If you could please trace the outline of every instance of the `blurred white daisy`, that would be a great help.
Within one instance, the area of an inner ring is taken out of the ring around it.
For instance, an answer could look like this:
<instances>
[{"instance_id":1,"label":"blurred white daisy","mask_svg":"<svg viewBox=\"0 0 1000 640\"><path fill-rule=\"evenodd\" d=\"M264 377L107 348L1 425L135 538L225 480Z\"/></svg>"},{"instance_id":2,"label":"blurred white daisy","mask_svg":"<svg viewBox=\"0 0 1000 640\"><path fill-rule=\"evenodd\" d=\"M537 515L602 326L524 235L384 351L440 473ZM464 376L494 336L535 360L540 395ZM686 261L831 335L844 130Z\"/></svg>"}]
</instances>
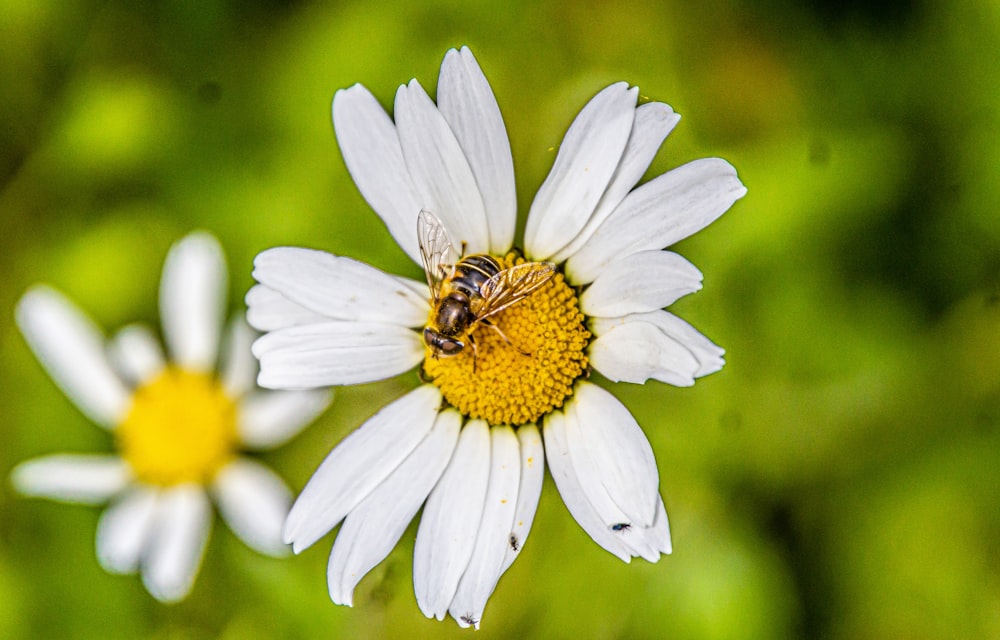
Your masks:
<instances>
[{"instance_id":1,"label":"blurred white daisy","mask_svg":"<svg viewBox=\"0 0 1000 640\"><path fill-rule=\"evenodd\" d=\"M140 573L148 592L166 603L183 599L192 587L212 526L211 499L233 532L254 550L277 557L287 552L280 533L292 496L283 481L266 466L240 453L241 449L269 449L284 443L326 408L331 397L328 391L271 391L256 388L257 364L249 350L255 334L241 317L234 320L223 337L227 276L223 253L215 238L205 233L194 233L173 245L165 262L160 290L160 312L169 361L150 328L131 324L106 343L100 329L60 293L42 284L31 288L18 303L15 318L27 342L49 374L85 415L114 434L117 454L54 454L20 463L12 472L13 485L23 494L74 503L110 504L99 520L96 539L97 558L109 573ZM218 374L215 367L221 349L222 355Z\"/></svg>"},{"instance_id":2,"label":"blurred white daisy","mask_svg":"<svg viewBox=\"0 0 1000 640\"><path fill-rule=\"evenodd\" d=\"M585 379L591 367L613 381L641 383L651 378L683 387L723 367L722 350L664 307L701 287L701 272L677 253L661 250L706 227L746 193L732 166L719 158L697 160L636 186L679 117L664 103L637 104L638 90L617 82L595 95L573 122L528 215L523 256L511 252L517 213L512 155L497 101L470 50L448 51L441 67L435 104L415 79L397 90L392 120L361 84L338 92L333 101L334 128L349 172L402 249L420 265L422 245L438 243L464 248L464 255L489 254L501 270L525 259L552 263L557 273L528 296L489 318L491 327L474 330L474 345L448 357L430 348L421 332L440 321L428 287L347 258L302 248L274 248L255 258L256 285L247 295L249 322L266 333L253 347L261 362L260 385L295 390L370 382L420 367L424 384L377 413L329 454L297 499L285 526L285 539L301 552L343 521L330 557L328 583L333 602L350 605L357 582L388 554L425 500L415 544L413 578L418 605L425 615L442 619L447 611L462 627L477 626L496 583L525 545L540 495L544 459L571 514L598 544L626 562L636 555L653 562L672 547L652 448L629 411L608 392ZM446 231L418 242L417 219L422 209L435 213ZM446 263L429 281L458 274Z\"/></svg>"}]
</instances>

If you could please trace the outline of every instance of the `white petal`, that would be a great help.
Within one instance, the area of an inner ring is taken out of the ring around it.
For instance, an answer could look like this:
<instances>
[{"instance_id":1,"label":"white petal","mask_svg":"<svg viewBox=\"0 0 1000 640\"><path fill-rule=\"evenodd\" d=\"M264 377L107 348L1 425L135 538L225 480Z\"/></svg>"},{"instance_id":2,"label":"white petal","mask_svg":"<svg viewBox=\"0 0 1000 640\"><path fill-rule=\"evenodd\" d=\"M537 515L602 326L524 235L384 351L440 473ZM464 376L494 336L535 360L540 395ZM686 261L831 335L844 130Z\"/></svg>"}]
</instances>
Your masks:
<instances>
[{"instance_id":1,"label":"white petal","mask_svg":"<svg viewBox=\"0 0 1000 640\"><path fill-rule=\"evenodd\" d=\"M256 378L258 371L258 364L251 351L251 347L258 334L249 326L244 318L236 316L231 320L225 335L225 342L221 356L221 379L225 392L229 398L240 398L256 386Z\"/></svg>"},{"instance_id":2,"label":"white petal","mask_svg":"<svg viewBox=\"0 0 1000 640\"><path fill-rule=\"evenodd\" d=\"M546 416L543 431L547 462L554 481L563 500L574 519L597 544L626 563L630 562L632 554L620 538L609 530L587 498L577 476L571 457L566 435L566 419L562 412L555 411Z\"/></svg>"},{"instance_id":3,"label":"white petal","mask_svg":"<svg viewBox=\"0 0 1000 640\"><path fill-rule=\"evenodd\" d=\"M702 274L694 265L678 254L668 251L642 251L621 258L610 263L607 267L580 296L580 310L589 316L610 317L660 309L671 304L679 298L701 288Z\"/></svg>"},{"instance_id":4,"label":"white petal","mask_svg":"<svg viewBox=\"0 0 1000 640\"><path fill-rule=\"evenodd\" d=\"M649 322L631 321L607 328L601 326L602 331L591 344L588 353L591 365L608 379L617 382L622 381L640 384L651 378L676 386L690 386L694 384L694 377L700 367L700 363L686 347Z\"/></svg>"},{"instance_id":5,"label":"white petal","mask_svg":"<svg viewBox=\"0 0 1000 640\"><path fill-rule=\"evenodd\" d=\"M442 474L455 448L461 427L462 417L454 410L446 410L439 415L432 430L404 461L355 508L348 514L336 538L328 564L328 584L331 598L334 603L352 605L354 588L369 571L386 557L396 544Z\"/></svg>"},{"instance_id":6,"label":"white petal","mask_svg":"<svg viewBox=\"0 0 1000 640\"><path fill-rule=\"evenodd\" d=\"M490 251L489 232L482 196L466 157L447 122L416 79L400 87L396 95L394 114L403 155L423 209L428 209L439 217L445 225L456 248L466 247L466 253L481 253Z\"/></svg>"},{"instance_id":7,"label":"white petal","mask_svg":"<svg viewBox=\"0 0 1000 640\"><path fill-rule=\"evenodd\" d=\"M224 319L227 290L227 275L225 261L221 247L215 237L203 232L195 232L172 245L165 262L160 289L160 312L165 340L172 360L183 368L210 372L215 366Z\"/></svg>"},{"instance_id":8,"label":"white petal","mask_svg":"<svg viewBox=\"0 0 1000 640\"><path fill-rule=\"evenodd\" d=\"M601 336L620 324L632 322L645 322L655 326L668 337L676 341L687 349L698 362L697 368L692 375L696 378L719 371L724 365L723 357L725 350L716 345L685 321L667 311L655 311L647 313L632 314L619 318L594 318L591 322L591 329L595 336Z\"/></svg>"},{"instance_id":9,"label":"white petal","mask_svg":"<svg viewBox=\"0 0 1000 640\"><path fill-rule=\"evenodd\" d=\"M606 494L613 504L628 516L627 521L634 526L646 527L652 525L655 516L659 479L653 451L641 428L627 409L609 392L591 383L580 382L567 406L566 434L576 471L586 491L590 485L594 490L587 493L590 498L596 493ZM606 518L605 522L616 523L618 518Z\"/></svg>"},{"instance_id":10,"label":"white petal","mask_svg":"<svg viewBox=\"0 0 1000 640\"><path fill-rule=\"evenodd\" d=\"M418 295L420 299L428 301L432 298L428 287L425 282L421 282L400 276L392 276L397 279L398 283L408 288Z\"/></svg>"},{"instance_id":11,"label":"white petal","mask_svg":"<svg viewBox=\"0 0 1000 640\"><path fill-rule=\"evenodd\" d=\"M566 263L566 271L572 283L578 285L591 282L616 258L639 251L662 248L673 244L700 230L718 218L747 192L737 176L735 170L727 161L716 158L708 158L694 161L666 173L648 182L631 192L607 219L596 229L591 237Z\"/></svg>"},{"instance_id":12,"label":"white petal","mask_svg":"<svg viewBox=\"0 0 1000 640\"><path fill-rule=\"evenodd\" d=\"M297 499L290 512L284 528L284 540L292 545L296 554L308 547L334 527L395 469L412 452L433 426L441 400L440 392L433 385L423 385L385 407L342 441L322 462Z\"/></svg>"},{"instance_id":13,"label":"white petal","mask_svg":"<svg viewBox=\"0 0 1000 640\"><path fill-rule=\"evenodd\" d=\"M489 474L490 446L489 428L484 421L474 420L465 425L449 464L427 500L415 540L413 576L415 596L419 607L425 616L443 619L454 596L460 579L469 563L483 511Z\"/></svg>"},{"instance_id":14,"label":"white petal","mask_svg":"<svg viewBox=\"0 0 1000 640\"><path fill-rule=\"evenodd\" d=\"M159 341L150 328L144 325L134 324L120 329L108 342L108 355L117 370L135 387L149 381L162 371L165 365L165 358Z\"/></svg>"},{"instance_id":15,"label":"white petal","mask_svg":"<svg viewBox=\"0 0 1000 640\"><path fill-rule=\"evenodd\" d=\"M147 545L153 530L153 522L156 511L158 492L148 487L136 485L106 509L101 516L97 527L96 544L97 557L102 567L109 572L123 574L133 573L138 570L140 559Z\"/></svg>"},{"instance_id":16,"label":"white petal","mask_svg":"<svg viewBox=\"0 0 1000 640\"><path fill-rule=\"evenodd\" d=\"M609 526L612 534L618 536L629 549L633 557L641 557L651 563L656 563L659 559L661 552L655 541L655 537L651 535L652 529L640 527L624 522L620 522Z\"/></svg>"},{"instance_id":17,"label":"white petal","mask_svg":"<svg viewBox=\"0 0 1000 640\"><path fill-rule=\"evenodd\" d=\"M654 522L650 527L637 526L631 523L623 522L613 524L609 528L615 536L619 537L624 544L629 547L633 555L642 557L652 563L658 562L661 554L668 554L672 552L668 520L662 500L658 498L656 514Z\"/></svg>"},{"instance_id":18,"label":"white petal","mask_svg":"<svg viewBox=\"0 0 1000 640\"><path fill-rule=\"evenodd\" d=\"M312 324L327 320L321 315L313 312L293 302L272 288L259 284L252 287L245 296L245 302L247 306L247 321L251 326L260 331L267 331L305 324Z\"/></svg>"},{"instance_id":19,"label":"white petal","mask_svg":"<svg viewBox=\"0 0 1000 640\"><path fill-rule=\"evenodd\" d=\"M281 531L292 500L291 492L279 476L263 465L247 458L237 458L218 471L213 483L213 490L220 514L233 532L251 548L261 553L276 556L286 555L289 550L282 540Z\"/></svg>"},{"instance_id":20,"label":"white petal","mask_svg":"<svg viewBox=\"0 0 1000 640\"><path fill-rule=\"evenodd\" d=\"M562 262L572 255L588 240L595 230L611 213L638 182L648 168L661 144L680 119L679 115L673 112L670 106L662 103L650 102L637 107L631 132L619 165L593 214L570 244L559 251L551 260L557 263Z\"/></svg>"},{"instance_id":21,"label":"white petal","mask_svg":"<svg viewBox=\"0 0 1000 640\"><path fill-rule=\"evenodd\" d=\"M534 424L519 427L517 433L520 449L520 475L519 488L513 523L504 557L501 574L510 567L525 545L536 513L544 478L544 451L541 435Z\"/></svg>"},{"instance_id":22,"label":"white petal","mask_svg":"<svg viewBox=\"0 0 1000 640\"><path fill-rule=\"evenodd\" d=\"M638 90L622 82L606 87L588 103L576 118L565 135L552 169L536 195L529 212L525 234L525 245L528 256L536 260L547 259L569 243L581 230L594 211L619 164L633 124Z\"/></svg>"},{"instance_id":23,"label":"white petal","mask_svg":"<svg viewBox=\"0 0 1000 640\"><path fill-rule=\"evenodd\" d=\"M488 599L493 592L503 570L503 565L513 525L520 478L520 456L518 438L510 426L495 426L490 429L491 438L488 485L482 517L469 563L459 582L457 590L448 610L461 627L475 626L477 630Z\"/></svg>"},{"instance_id":24,"label":"white petal","mask_svg":"<svg viewBox=\"0 0 1000 640\"><path fill-rule=\"evenodd\" d=\"M296 435L328 407L332 399L332 392L324 389L301 391L279 391L261 390L252 392L244 396L239 405L239 409L237 427L241 443L249 449L257 450L274 448L283 444Z\"/></svg>"},{"instance_id":25,"label":"white petal","mask_svg":"<svg viewBox=\"0 0 1000 640\"><path fill-rule=\"evenodd\" d=\"M656 516L653 526L645 531L646 535L648 541L660 552L666 554L672 554L672 545L668 519L662 497L658 501Z\"/></svg>"},{"instance_id":26,"label":"white petal","mask_svg":"<svg viewBox=\"0 0 1000 640\"><path fill-rule=\"evenodd\" d=\"M617 416L601 415L600 407L591 396L581 403L574 401L567 408L562 421L558 421L554 433L557 450L568 452L573 472L569 475L574 484L566 494L561 485L557 484L572 514L577 515L568 498L585 502L587 507L576 505L584 519L578 521L598 544L618 555L615 550L623 546L628 556L640 556L651 562L657 561L660 554L656 545L651 543L641 522L635 522L621 507L631 504L634 508L645 509L645 496L621 496L622 486L630 483L618 477L619 472L613 469L610 473L604 469L615 465L613 461L609 464L602 458L615 457L615 451L598 450L599 443L588 441L586 428L581 425L583 416L592 421L597 429L608 420L615 420ZM655 502L650 502L649 515L647 522L652 523L655 512ZM546 445L549 450L550 466L553 453L549 446L549 435L546 431ZM595 408L593 416L588 412Z\"/></svg>"},{"instance_id":27,"label":"white petal","mask_svg":"<svg viewBox=\"0 0 1000 640\"><path fill-rule=\"evenodd\" d=\"M277 291L296 304L330 319L371 322L382 322L411 327L421 327L425 324L429 310L427 297L421 297L408 287L402 286L397 278L368 265L350 258L335 256L326 252L301 248L281 247L264 251L255 258L253 276L261 283ZM414 222L413 234L417 230Z\"/></svg>"},{"instance_id":28,"label":"white petal","mask_svg":"<svg viewBox=\"0 0 1000 640\"><path fill-rule=\"evenodd\" d=\"M266 334L255 342L253 352L259 358L261 370L257 383L262 387L281 389L306 389L325 386L357 384L388 378L406 371L417 365L424 357L424 342L417 332L398 325L331 321L326 323L291 327Z\"/></svg>"},{"instance_id":29,"label":"white petal","mask_svg":"<svg viewBox=\"0 0 1000 640\"><path fill-rule=\"evenodd\" d=\"M22 462L11 471L11 479L16 490L26 496L48 498L69 503L102 504L125 488L131 480L131 472L127 464L118 456L107 455L55 454Z\"/></svg>"},{"instance_id":30,"label":"white petal","mask_svg":"<svg viewBox=\"0 0 1000 640\"><path fill-rule=\"evenodd\" d=\"M477 61L467 46L458 51L449 49L442 64L437 89L438 108L452 130L468 161L482 197L489 229L490 253L503 255L512 245L515 228L517 207L513 161L507 132L494 94Z\"/></svg>"},{"instance_id":31,"label":"white petal","mask_svg":"<svg viewBox=\"0 0 1000 640\"><path fill-rule=\"evenodd\" d=\"M130 393L112 368L104 352L104 340L97 326L61 294L46 286L35 286L23 295L16 307L16 321L30 348L56 383L84 414L102 426L112 427L123 419L130 405Z\"/></svg>"},{"instance_id":32,"label":"white petal","mask_svg":"<svg viewBox=\"0 0 1000 640\"><path fill-rule=\"evenodd\" d=\"M335 93L333 104L333 119L336 136L347 168L363 197L381 218L400 247L419 265L420 261L416 232L416 218L422 206L405 164L395 126L373 95L363 86L355 85Z\"/></svg>"},{"instance_id":33,"label":"white petal","mask_svg":"<svg viewBox=\"0 0 1000 640\"><path fill-rule=\"evenodd\" d=\"M190 591L202 559L211 528L211 507L205 492L198 485L188 484L164 490L160 497L154 524L154 534L142 563L142 579L149 593L162 602L175 602L184 598Z\"/></svg>"}]
</instances>

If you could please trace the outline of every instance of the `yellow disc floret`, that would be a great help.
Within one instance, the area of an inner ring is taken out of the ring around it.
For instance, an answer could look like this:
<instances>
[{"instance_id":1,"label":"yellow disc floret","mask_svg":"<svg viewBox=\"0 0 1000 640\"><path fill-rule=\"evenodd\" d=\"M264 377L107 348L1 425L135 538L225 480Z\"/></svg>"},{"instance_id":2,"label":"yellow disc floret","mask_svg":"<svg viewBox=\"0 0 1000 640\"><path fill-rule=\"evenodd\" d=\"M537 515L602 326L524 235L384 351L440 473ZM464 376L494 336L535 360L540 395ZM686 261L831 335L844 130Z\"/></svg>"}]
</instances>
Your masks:
<instances>
[{"instance_id":1,"label":"yellow disc floret","mask_svg":"<svg viewBox=\"0 0 1000 640\"><path fill-rule=\"evenodd\" d=\"M130 411L117 430L118 443L123 457L130 465L138 479L150 484L168 486L188 482L206 483L232 457L236 439L236 408L218 381L211 375L168 367L156 377L136 390Z\"/></svg>"},{"instance_id":2,"label":"yellow disc floret","mask_svg":"<svg viewBox=\"0 0 1000 640\"><path fill-rule=\"evenodd\" d=\"M471 344L454 356L437 356L428 347L424 364L424 375L440 388L445 400L467 417L484 419L490 423L519 425L532 422L563 404L572 391L572 384L587 370L587 358L584 351L590 336L584 325L584 317L578 307L577 296L559 273L527 297L490 318L493 327L480 322L471 336ZM504 269L525 261L510 254L498 261Z\"/></svg>"}]
</instances>

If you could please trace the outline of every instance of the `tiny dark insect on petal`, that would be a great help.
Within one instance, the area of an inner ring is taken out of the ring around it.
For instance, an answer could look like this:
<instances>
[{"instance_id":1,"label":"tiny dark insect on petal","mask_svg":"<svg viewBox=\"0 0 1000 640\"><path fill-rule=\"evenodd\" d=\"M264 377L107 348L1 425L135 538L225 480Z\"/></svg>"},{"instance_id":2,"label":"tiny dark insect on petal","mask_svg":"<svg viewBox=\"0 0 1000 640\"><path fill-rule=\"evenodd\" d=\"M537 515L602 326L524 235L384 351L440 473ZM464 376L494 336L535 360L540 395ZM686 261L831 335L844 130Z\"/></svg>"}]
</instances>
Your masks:
<instances>
[{"instance_id":1,"label":"tiny dark insect on petal","mask_svg":"<svg viewBox=\"0 0 1000 640\"><path fill-rule=\"evenodd\" d=\"M508 540L511 550L515 552L519 551L519 542L517 537L515 534L511 533Z\"/></svg>"},{"instance_id":2,"label":"tiny dark insect on petal","mask_svg":"<svg viewBox=\"0 0 1000 640\"><path fill-rule=\"evenodd\" d=\"M613 531L620 532L626 531L631 528L631 523L616 523L610 527Z\"/></svg>"},{"instance_id":3,"label":"tiny dark insect on petal","mask_svg":"<svg viewBox=\"0 0 1000 640\"><path fill-rule=\"evenodd\" d=\"M478 624L478 620L474 619L470 613L465 615L461 616L460 620L465 623L470 625L474 625Z\"/></svg>"}]
</instances>

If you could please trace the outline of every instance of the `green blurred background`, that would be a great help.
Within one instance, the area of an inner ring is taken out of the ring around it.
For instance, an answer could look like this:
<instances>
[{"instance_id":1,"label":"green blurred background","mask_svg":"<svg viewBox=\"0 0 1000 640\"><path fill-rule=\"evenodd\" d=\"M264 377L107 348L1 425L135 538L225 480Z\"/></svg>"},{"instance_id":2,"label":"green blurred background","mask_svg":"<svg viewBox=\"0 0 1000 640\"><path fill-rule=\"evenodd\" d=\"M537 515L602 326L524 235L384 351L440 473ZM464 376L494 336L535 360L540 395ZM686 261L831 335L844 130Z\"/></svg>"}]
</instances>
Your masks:
<instances>
[{"instance_id":1,"label":"green blurred background","mask_svg":"<svg viewBox=\"0 0 1000 640\"><path fill-rule=\"evenodd\" d=\"M518 2L247 3L221 0L138 3L1 0L0 10L0 385L0 638L165 638L458 637L471 632L421 616L411 589L412 532L360 586L353 610L329 603L324 580L331 535L298 557L276 561L253 554L217 521L200 576L188 600L170 607L153 601L136 578L109 576L98 567L92 548L99 509L18 498L5 478L20 460L56 451L107 451L113 443L74 409L41 370L13 325L13 305L29 284L45 280L63 290L110 330L136 319L155 321L157 280L168 245L195 227L213 231L228 251L233 311L239 311L255 253L282 244L313 246L363 259L389 271L421 277L357 193L337 149L329 116L333 91L361 81L389 106L397 86L415 76L432 91L443 54L450 46L471 45L496 92L513 145L521 210L525 212L573 115L604 85L625 79L684 116L649 172L651 176L698 157L719 154L735 164L750 193L719 221L678 248L705 273L705 288L673 308L728 350L726 369L685 390L655 383L614 388L644 426L657 456L676 552L658 562L624 565L590 541L569 516L549 478L529 542L489 603L478 637L627 638L1000 638L1000 375L1000 6L994 0L902 1ZM410 373L393 381L340 390L334 407L299 439L264 457L298 490L330 448L385 401L418 384Z\"/></svg>"}]
</instances>

